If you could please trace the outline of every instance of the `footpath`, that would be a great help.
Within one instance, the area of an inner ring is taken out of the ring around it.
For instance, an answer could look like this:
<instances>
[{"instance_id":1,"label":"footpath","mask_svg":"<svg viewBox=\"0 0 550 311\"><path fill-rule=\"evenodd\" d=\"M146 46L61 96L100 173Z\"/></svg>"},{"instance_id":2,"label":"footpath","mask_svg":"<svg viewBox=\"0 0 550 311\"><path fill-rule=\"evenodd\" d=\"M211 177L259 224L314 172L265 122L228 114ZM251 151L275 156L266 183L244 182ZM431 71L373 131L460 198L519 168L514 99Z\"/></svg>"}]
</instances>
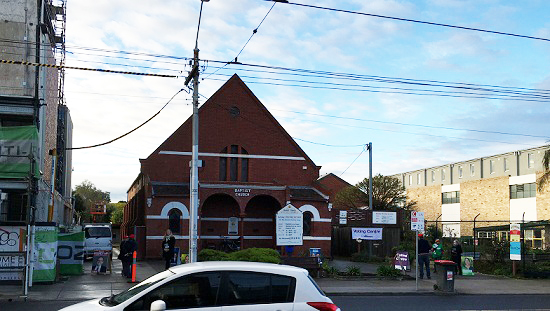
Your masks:
<instances>
[{"instance_id":1,"label":"footpath","mask_svg":"<svg viewBox=\"0 0 550 311\"><path fill-rule=\"evenodd\" d=\"M118 293L131 287L136 284L129 283L127 278L121 276L121 262L115 259L113 263L113 273L102 275L91 275L91 261L84 262L84 275L66 277L62 281L52 284L35 284L29 290L27 300L32 301L78 301L109 296ZM442 293L433 290L437 275L432 273L432 280L424 279L418 281L418 291L416 287L414 268L404 280L386 279L380 279L376 277L365 277L352 279L346 278L317 278L316 281L328 296L347 295L437 295ZM455 294L471 295L490 294L528 294L532 295L541 294L550 295L550 280L515 279L502 277L477 274L473 276L457 276L455 282ZM137 261L137 281L141 281L152 275L164 270L164 262L160 260ZM23 301L21 286L7 285L0 285L0 304L9 301ZM344 272L348 266L358 266L363 273L375 274L377 265L365 263L359 263L340 260L334 260L328 264Z\"/></svg>"}]
</instances>

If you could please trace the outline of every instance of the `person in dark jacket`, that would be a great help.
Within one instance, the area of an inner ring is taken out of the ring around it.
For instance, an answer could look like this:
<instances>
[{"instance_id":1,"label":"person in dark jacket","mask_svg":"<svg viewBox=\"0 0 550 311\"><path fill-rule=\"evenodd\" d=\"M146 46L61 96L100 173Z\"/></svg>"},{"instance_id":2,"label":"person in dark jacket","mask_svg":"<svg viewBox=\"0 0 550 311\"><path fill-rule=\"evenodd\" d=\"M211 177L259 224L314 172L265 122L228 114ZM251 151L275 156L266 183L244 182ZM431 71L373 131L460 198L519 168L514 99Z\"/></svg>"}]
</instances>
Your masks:
<instances>
[{"instance_id":1,"label":"person in dark jacket","mask_svg":"<svg viewBox=\"0 0 550 311\"><path fill-rule=\"evenodd\" d=\"M453 242L453 245L451 249L451 260L456 263L457 274L462 275L461 263L461 259L462 249L460 244L458 240L455 239Z\"/></svg>"},{"instance_id":2,"label":"person in dark jacket","mask_svg":"<svg viewBox=\"0 0 550 311\"><path fill-rule=\"evenodd\" d=\"M119 258L122 262L123 268L122 275L128 278L132 277L131 276L131 266L133 259L133 252L137 250L137 244L134 238L135 238L134 234L129 234L128 239L122 242L120 248L120 258Z\"/></svg>"},{"instance_id":3,"label":"person in dark jacket","mask_svg":"<svg viewBox=\"0 0 550 311\"><path fill-rule=\"evenodd\" d=\"M418 253L417 264L419 265L420 273L420 279L423 279L424 273L424 266L426 269L426 275L428 279L431 279L430 268L430 254L431 246L428 241L423 238L423 234L419 232L418 237L419 237L418 244Z\"/></svg>"},{"instance_id":4,"label":"person in dark jacket","mask_svg":"<svg viewBox=\"0 0 550 311\"><path fill-rule=\"evenodd\" d=\"M174 256L175 238L172 234L171 230L167 229L163 238L162 242L162 246L163 258L165 261L165 269L171 268L170 267L170 263L172 259Z\"/></svg>"}]
</instances>

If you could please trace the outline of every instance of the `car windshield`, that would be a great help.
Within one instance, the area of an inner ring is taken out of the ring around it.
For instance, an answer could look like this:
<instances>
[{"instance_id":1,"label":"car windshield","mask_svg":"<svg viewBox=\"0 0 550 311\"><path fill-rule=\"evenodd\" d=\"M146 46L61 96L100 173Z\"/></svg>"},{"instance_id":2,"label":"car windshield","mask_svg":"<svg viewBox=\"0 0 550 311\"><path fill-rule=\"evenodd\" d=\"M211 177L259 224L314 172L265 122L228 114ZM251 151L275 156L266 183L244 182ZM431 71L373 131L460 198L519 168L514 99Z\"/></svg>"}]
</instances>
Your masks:
<instances>
[{"instance_id":1,"label":"car windshield","mask_svg":"<svg viewBox=\"0 0 550 311\"><path fill-rule=\"evenodd\" d=\"M157 283L175 274L171 270L167 270L152 276L136 285L127 290L112 297L108 300L114 305L119 304L133 297L138 294Z\"/></svg>"},{"instance_id":2,"label":"car windshield","mask_svg":"<svg viewBox=\"0 0 550 311\"><path fill-rule=\"evenodd\" d=\"M111 230L107 227L90 227L85 229L86 233L86 238L103 237L111 237Z\"/></svg>"}]
</instances>

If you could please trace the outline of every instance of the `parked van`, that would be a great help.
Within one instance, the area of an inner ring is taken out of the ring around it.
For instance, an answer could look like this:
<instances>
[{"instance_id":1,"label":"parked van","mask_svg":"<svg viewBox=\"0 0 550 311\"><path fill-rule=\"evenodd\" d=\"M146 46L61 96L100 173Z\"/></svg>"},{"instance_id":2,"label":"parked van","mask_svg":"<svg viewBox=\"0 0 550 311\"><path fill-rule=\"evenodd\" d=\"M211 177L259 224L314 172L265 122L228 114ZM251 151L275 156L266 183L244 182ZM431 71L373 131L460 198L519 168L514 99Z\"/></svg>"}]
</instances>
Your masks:
<instances>
[{"instance_id":1,"label":"parked van","mask_svg":"<svg viewBox=\"0 0 550 311\"><path fill-rule=\"evenodd\" d=\"M110 224L88 224L84 226L85 238L85 244L84 249L86 257L92 257L95 251L101 250L102 251L112 251L112 232Z\"/></svg>"}]
</instances>

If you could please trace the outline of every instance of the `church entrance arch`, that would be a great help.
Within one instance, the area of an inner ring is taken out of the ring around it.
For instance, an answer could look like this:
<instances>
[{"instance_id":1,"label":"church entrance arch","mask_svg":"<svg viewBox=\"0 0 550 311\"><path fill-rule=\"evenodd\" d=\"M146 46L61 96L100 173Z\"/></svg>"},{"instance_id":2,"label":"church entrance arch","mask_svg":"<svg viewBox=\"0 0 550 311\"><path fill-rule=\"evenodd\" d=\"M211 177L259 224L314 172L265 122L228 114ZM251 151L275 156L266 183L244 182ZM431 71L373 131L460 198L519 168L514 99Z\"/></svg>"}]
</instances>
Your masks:
<instances>
[{"instance_id":1,"label":"church entrance arch","mask_svg":"<svg viewBox=\"0 0 550 311\"><path fill-rule=\"evenodd\" d=\"M238 203L232 196L225 194L215 194L208 197L202 206L200 213L200 219L201 223L200 230L201 248L221 249L224 239L234 240L237 244L239 242L241 233L240 227L237 222L237 231L229 232L230 225L230 221L234 220L240 216L240 208Z\"/></svg>"},{"instance_id":2,"label":"church entrance arch","mask_svg":"<svg viewBox=\"0 0 550 311\"><path fill-rule=\"evenodd\" d=\"M278 200L271 196L267 195L258 195L251 199L246 206L245 211L246 216L243 233L244 233L244 243L246 248L257 247L274 248L276 247L275 224L275 215L282 207Z\"/></svg>"}]
</instances>

